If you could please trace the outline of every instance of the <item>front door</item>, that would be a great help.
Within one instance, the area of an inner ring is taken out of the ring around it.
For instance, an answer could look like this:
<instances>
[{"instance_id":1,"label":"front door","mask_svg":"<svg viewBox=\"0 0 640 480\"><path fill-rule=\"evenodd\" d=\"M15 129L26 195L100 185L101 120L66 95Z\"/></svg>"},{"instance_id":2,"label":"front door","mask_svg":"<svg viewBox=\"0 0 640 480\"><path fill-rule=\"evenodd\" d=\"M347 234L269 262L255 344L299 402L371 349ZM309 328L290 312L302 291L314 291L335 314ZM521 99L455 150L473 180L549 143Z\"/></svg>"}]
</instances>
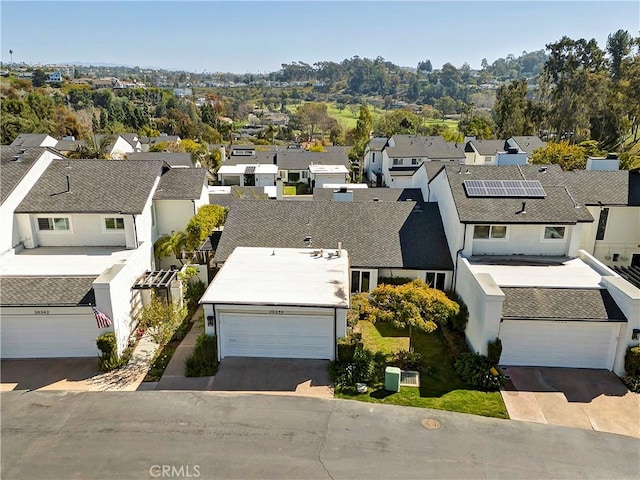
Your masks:
<instances>
[{"instance_id":1,"label":"front door","mask_svg":"<svg viewBox=\"0 0 640 480\"><path fill-rule=\"evenodd\" d=\"M255 186L255 174L245 174L244 177L244 186Z\"/></svg>"},{"instance_id":2,"label":"front door","mask_svg":"<svg viewBox=\"0 0 640 480\"><path fill-rule=\"evenodd\" d=\"M640 254L634 254L632 255L631 266L636 267L640 267Z\"/></svg>"}]
</instances>

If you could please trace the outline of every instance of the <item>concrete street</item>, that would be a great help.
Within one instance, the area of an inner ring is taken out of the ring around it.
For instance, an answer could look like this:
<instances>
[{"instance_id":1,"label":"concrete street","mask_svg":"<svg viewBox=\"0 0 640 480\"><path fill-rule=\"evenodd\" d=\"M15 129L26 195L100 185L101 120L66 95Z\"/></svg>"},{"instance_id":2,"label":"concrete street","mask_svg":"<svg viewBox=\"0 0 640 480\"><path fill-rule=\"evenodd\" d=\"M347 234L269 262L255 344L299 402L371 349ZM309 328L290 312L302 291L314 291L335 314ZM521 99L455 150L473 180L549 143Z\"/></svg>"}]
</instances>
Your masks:
<instances>
[{"instance_id":1,"label":"concrete street","mask_svg":"<svg viewBox=\"0 0 640 480\"><path fill-rule=\"evenodd\" d=\"M433 410L368 404L352 401L207 392L35 392L2 392L0 399L2 453L0 475L3 479L220 478L299 478L303 479L376 478L533 478L638 478L640 474L640 441L634 438L586 430L532 423L507 421Z\"/></svg>"}]
</instances>

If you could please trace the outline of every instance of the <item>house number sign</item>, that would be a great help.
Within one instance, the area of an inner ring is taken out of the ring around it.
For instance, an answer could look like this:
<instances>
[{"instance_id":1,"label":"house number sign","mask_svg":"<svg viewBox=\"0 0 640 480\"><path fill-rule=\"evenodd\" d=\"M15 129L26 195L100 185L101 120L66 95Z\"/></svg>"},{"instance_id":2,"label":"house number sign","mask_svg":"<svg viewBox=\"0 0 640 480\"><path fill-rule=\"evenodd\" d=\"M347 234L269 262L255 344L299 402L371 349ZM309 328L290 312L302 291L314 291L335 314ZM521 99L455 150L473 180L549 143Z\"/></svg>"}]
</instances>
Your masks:
<instances>
[{"instance_id":1,"label":"house number sign","mask_svg":"<svg viewBox=\"0 0 640 480\"><path fill-rule=\"evenodd\" d=\"M34 313L36 315L47 315L49 314L49 310L35 310Z\"/></svg>"},{"instance_id":2,"label":"house number sign","mask_svg":"<svg viewBox=\"0 0 640 480\"><path fill-rule=\"evenodd\" d=\"M283 310L269 310L269 314L281 315L285 313L284 312Z\"/></svg>"}]
</instances>

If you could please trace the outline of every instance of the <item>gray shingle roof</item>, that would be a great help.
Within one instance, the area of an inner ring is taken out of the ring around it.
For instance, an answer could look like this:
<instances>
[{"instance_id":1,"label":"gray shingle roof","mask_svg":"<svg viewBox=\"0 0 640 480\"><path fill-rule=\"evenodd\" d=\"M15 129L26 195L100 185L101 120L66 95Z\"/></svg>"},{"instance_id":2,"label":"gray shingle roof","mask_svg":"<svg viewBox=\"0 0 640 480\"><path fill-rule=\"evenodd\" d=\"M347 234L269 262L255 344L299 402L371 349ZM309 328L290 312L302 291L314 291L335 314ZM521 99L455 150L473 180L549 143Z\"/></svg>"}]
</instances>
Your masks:
<instances>
[{"instance_id":1,"label":"gray shingle roof","mask_svg":"<svg viewBox=\"0 0 640 480\"><path fill-rule=\"evenodd\" d=\"M82 140L59 140L54 148L61 152L75 152L79 147L86 146L86 142Z\"/></svg>"},{"instance_id":2,"label":"gray shingle roof","mask_svg":"<svg viewBox=\"0 0 640 480\"><path fill-rule=\"evenodd\" d=\"M186 200L199 199L202 195L202 190L206 182L206 176L207 170L202 168L176 168L165 172L162 176L154 194L154 200L168 200L172 199L179 200Z\"/></svg>"},{"instance_id":3,"label":"gray shingle roof","mask_svg":"<svg viewBox=\"0 0 640 480\"><path fill-rule=\"evenodd\" d=\"M256 151L254 155L232 155L230 158L223 161L222 165L256 164L275 164L276 151Z\"/></svg>"},{"instance_id":4,"label":"gray shingle roof","mask_svg":"<svg viewBox=\"0 0 640 480\"><path fill-rule=\"evenodd\" d=\"M543 142L539 137L535 136L514 136L507 139L506 143L512 146L516 146L522 151L531 154L534 150L538 148L542 148L546 146L546 142Z\"/></svg>"},{"instance_id":5,"label":"gray shingle roof","mask_svg":"<svg viewBox=\"0 0 640 480\"><path fill-rule=\"evenodd\" d=\"M18 135L11 144L11 146L32 147L40 147L45 139L49 136L48 134L28 133L24 133Z\"/></svg>"},{"instance_id":6,"label":"gray shingle roof","mask_svg":"<svg viewBox=\"0 0 640 480\"><path fill-rule=\"evenodd\" d=\"M408 188L404 189L400 188L357 188L351 190L353 193L353 200L358 202L365 201L373 201L377 199L382 202L393 202L410 200L420 203L424 202L421 189L417 188ZM332 201L335 189L331 188L315 188L313 195L314 200Z\"/></svg>"},{"instance_id":7,"label":"gray shingle roof","mask_svg":"<svg viewBox=\"0 0 640 480\"><path fill-rule=\"evenodd\" d=\"M152 191L156 180L161 173L162 161L80 160L54 160L37 182L34 187L16 209L16 213L109 213L120 212L128 214L141 214ZM70 191L67 191L67 174L70 180Z\"/></svg>"},{"instance_id":8,"label":"gray shingle roof","mask_svg":"<svg viewBox=\"0 0 640 480\"><path fill-rule=\"evenodd\" d=\"M28 148L16 146L1 146L0 151L0 203L4 202L9 195L31 168L36 161L43 155L46 149L45 147L28 147ZM20 157L18 161L13 161L16 156ZM24 149L25 153L21 153Z\"/></svg>"},{"instance_id":9,"label":"gray shingle roof","mask_svg":"<svg viewBox=\"0 0 640 480\"><path fill-rule=\"evenodd\" d=\"M478 154L486 156L494 156L497 152L505 150L505 140L470 140L467 144L467 146L473 146Z\"/></svg>"},{"instance_id":10,"label":"gray shingle roof","mask_svg":"<svg viewBox=\"0 0 640 480\"><path fill-rule=\"evenodd\" d=\"M574 224L578 222L592 222L593 218L584 206L578 208L567 191L564 173L558 165L547 166L546 171L537 165L505 166L481 165L465 165L461 167L456 165L447 165L439 175L445 175L449 182L461 223L475 223L566 224ZM537 180L541 182L546 194L545 198L524 198L468 197L462 182L468 180L522 180L523 178L529 180ZM523 201L526 203L526 213L521 215Z\"/></svg>"},{"instance_id":11,"label":"gray shingle roof","mask_svg":"<svg viewBox=\"0 0 640 480\"><path fill-rule=\"evenodd\" d=\"M332 148L327 148L327 152L314 152L297 149L291 149L279 150L277 153L277 165L280 170L304 170L308 168L311 163L315 164L332 165L343 165L348 168L350 163L346 149Z\"/></svg>"},{"instance_id":12,"label":"gray shingle roof","mask_svg":"<svg viewBox=\"0 0 640 480\"><path fill-rule=\"evenodd\" d=\"M387 143L388 139L384 137L374 137L369 141L368 146L369 150L374 151L380 151L384 148Z\"/></svg>"},{"instance_id":13,"label":"gray shingle roof","mask_svg":"<svg viewBox=\"0 0 640 480\"><path fill-rule=\"evenodd\" d=\"M127 154L127 160L159 160L163 161L172 167L178 166L189 167L193 167L193 162L190 153L153 152L135 152Z\"/></svg>"},{"instance_id":14,"label":"gray shingle roof","mask_svg":"<svg viewBox=\"0 0 640 480\"><path fill-rule=\"evenodd\" d=\"M247 186L243 187L239 186L231 186L231 193L227 194L209 194L209 202L212 204L228 207L237 201L252 200L269 200L268 195L264 191L264 187L251 187Z\"/></svg>"},{"instance_id":15,"label":"gray shingle roof","mask_svg":"<svg viewBox=\"0 0 640 480\"><path fill-rule=\"evenodd\" d=\"M449 270L453 268L437 203L424 204L419 212L414 212L415 202L343 202L313 201L303 202L286 200L265 202L255 201L236 202L231 206L215 259L218 263L224 261L237 246L256 247L299 248L305 246L304 237L311 236L311 248L333 248L340 242L349 253L352 267L385 268L399 268L425 270Z\"/></svg>"},{"instance_id":16,"label":"gray shingle roof","mask_svg":"<svg viewBox=\"0 0 640 480\"><path fill-rule=\"evenodd\" d=\"M386 147L385 150L390 158L407 158L426 157L432 160L440 160L465 159L463 147L447 143L441 136L398 135L393 135L393 139L395 143L395 147Z\"/></svg>"},{"instance_id":17,"label":"gray shingle roof","mask_svg":"<svg viewBox=\"0 0 640 480\"><path fill-rule=\"evenodd\" d=\"M577 289L501 287L505 295L502 314L503 318L588 320L599 321L607 320L612 321L626 321L625 316L606 289Z\"/></svg>"},{"instance_id":18,"label":"gray shingle roof","mask_svg":"<svg viewBox=\"0 0 640 480\"><path fill-rule=\"evenodd\" d=\"M29 306L82 305L95 304L95 300L93 288L93 281L98 277L1 277L0 279L0 305L7 306L18 306L22 305Z\"/></svg>"},{"instance_id":19,"label":"gray shingle roof","mask_svg":"<svg viewBox=\"0 0 640 480\"><path fill-rule=\"evenodd\" d=\"M605 205L634 205L634 199L640 198L640 183L638 180L640 174L623 170L619 171L597 171L576 170L565 173L567 183L576 200L587 205L599 205L600 202ZM635 203L635 205L640 205L640 203Z\"/></svg>"}]
</instances>

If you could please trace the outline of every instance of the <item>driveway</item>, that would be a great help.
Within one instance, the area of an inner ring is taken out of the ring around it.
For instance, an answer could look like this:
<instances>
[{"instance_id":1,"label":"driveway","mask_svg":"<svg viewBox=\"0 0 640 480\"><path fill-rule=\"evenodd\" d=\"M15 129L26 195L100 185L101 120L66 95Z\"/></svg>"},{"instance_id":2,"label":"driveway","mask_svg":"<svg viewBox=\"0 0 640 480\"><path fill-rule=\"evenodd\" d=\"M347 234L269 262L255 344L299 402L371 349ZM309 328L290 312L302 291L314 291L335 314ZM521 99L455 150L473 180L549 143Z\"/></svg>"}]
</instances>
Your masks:
<instances>
[{"instance_id":1,"label":"driveway","mask_svg":"<svg viewBox=\"0 0 640 480\"><path fill-rule=\"evenodd\" d=\"M640 438L640 395L630 392L616 375L609 371L603 370L556 368L543 367L503 367L504 373L510 377L510 381L501 393L511 419L594 430Z\"/></svg>"},{"instance_id":2,"label":"driveway","mask_svg":"<svg viewBox=\"0 0 640 480\"><path fill-rule=\"evenodd\" d=\"M324 398L333 398L333 386L330 380L327 367L329 362L321 360L256 358L227 357L220 362L218 371L214 377L211 391L226 391L308 396Z\"/></svg>"},{"instance_id":3,"label":"driveway","mask_svg":"<svg viewBox=\"0 0 640 480\"><path fill-rule=\"evenodd\" d=\"M0 391L49 389L54 390L89 390L92 379L100 374L97 358L71 358L0 360Z\"/></svg>"}]
</instances>

